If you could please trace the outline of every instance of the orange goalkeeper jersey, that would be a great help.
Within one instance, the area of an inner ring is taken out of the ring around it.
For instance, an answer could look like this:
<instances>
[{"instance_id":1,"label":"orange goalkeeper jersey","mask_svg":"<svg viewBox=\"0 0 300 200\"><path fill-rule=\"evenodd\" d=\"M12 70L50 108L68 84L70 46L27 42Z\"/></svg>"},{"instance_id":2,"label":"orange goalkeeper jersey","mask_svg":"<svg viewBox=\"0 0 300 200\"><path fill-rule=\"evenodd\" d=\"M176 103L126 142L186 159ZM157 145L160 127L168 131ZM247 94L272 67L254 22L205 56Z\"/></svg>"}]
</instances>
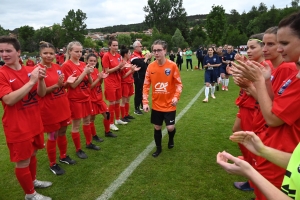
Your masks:
<instances>
[{"instance_id":1,"label":"orange goalkeeper jersey","mask_svg":"<svg viewBox=\"0 0 300 200\"><path fill-rule=\"evenodd\" d=\"M179 71L176 64L166 58L166 62L161 66L158 65L157 61L152 62L148 67L146 73L143 89L143 104L147 106L149 102L148 99L150 84L152 87L152 109L159 111L166 112L172 111L176 110L176 106L172 106L172 100L175 96L179 100L182 89L182 84L180 76Z\"/></svg>"}]
</instances>

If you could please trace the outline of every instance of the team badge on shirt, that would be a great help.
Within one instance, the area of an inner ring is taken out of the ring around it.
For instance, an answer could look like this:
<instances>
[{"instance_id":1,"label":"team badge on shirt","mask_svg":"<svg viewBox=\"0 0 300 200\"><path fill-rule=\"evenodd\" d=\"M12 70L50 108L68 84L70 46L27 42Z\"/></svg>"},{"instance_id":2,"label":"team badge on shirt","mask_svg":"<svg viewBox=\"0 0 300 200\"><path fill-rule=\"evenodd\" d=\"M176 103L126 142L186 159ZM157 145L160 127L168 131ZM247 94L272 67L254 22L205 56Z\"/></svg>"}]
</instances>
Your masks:
<instances>
[{"instance_id":1,"label":"team badge on shirt","mask_svg":"<svg viewBox=\"0 0 300 200\"><path fill-rule=\"evenodd\" d=\"M171 71L171 69L170 68L166 68L165 71L165 73L168 77L170 75Z\"/></svg>"},{"instance_id":2,"label":"team badge on shirt","mask_svg":"<svg viewBox=\"0 0 300 200\"><path fill-rule=\"evenodd\" d=\"M57 70L57 74L60 75L62 74L61 70Z\"/></svg>"},{"instance_id":3,"label":"team badge on shirt","mask_svg":"<svg viewBox=\"0 0 300 200\"><path fill-rule=\"evenodd\" d=\"M31 73L28 73L28 77L30 78L31 77Z\"/></svg>"},{"instance_id":4,"label":"team badge on shirt","mask_svg":"<svg viewBox=\"0 0 300 200\"><path fill-rule=\"evenodd\" d=\"M291 83L292 82L290 79L286 81L282 86L278 92L278 95L282 95L282 94Z\"/></svg>"},{"instance_id":5,"label":"team badge on shirt","mask_svg":"<svg viewBox=\"0 0 300 200\"><path fill-rule=\"evenodd\" d=\"M216 62L216 58L213 58L213 61Z\"/></svg>"}]
</instances>

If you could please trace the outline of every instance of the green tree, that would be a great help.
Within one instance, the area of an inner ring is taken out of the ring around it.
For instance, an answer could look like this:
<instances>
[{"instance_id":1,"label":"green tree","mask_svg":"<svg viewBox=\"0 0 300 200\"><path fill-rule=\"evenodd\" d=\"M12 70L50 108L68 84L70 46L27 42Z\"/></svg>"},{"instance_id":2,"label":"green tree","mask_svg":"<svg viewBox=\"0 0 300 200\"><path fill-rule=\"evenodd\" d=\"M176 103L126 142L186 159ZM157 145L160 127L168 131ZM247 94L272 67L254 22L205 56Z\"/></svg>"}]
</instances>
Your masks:
<instances>
[{"instance_id":1,"label":"green tree","mask_svg":"<svg viewBox=\"0 0 300 200\"><path fill-rule=\"evenodd\" d=\"M230 11L230 13L227 18L228 20L228 24L230 25L237 26L238 22L239 22L241 17L240 16L239 12L237 10L233 9Z\"/></svg>"},{"instance_id":2,"label":"green tree","mask_svg":"<svg viewBox=\"0 0 300 200\"><path fill-rule=\"evenodd\" d=\"M83 46L86 48L95 48L96 47L96 43L91 39L93 38L88 37L87 36L84 40Z\"/></svg>"},{"instance_id":3,"label":"green tree","mask_svg":"<svg viewBox=\"0 0 300 200\"><path fill-rule=\"evenodd\" d=\"M198 49L199 45L204 45L204 43L207 39L207 35L206 32L203 31L203 27L201 26L195 26L190 32L189 36L189 40L188 42L192 48L193 49Z\"/></svg>"},{"instance_id":4,"label":"green tree","mask_svg":"<svg viewBox=\"0 0 300 200\"><path fill-rule=\"evenodd\" d=\"M5 30L0 24L0 36L7 35L9 34L9 30Z\"/></svg>"},{"instance_id":5,"label":"green tree","mask_svg":"<svg viewBox=\"0 0 300 200\"><path fill-rule=\"evenodd\" d=\"M74 40L84 43L85 36L83 36L87 34L86 26L87 28L87 26L84 21L87 19L86 14L87 13L84 13L79 9L75 12L73 9L69 11L65 18L63 18L62 23L62 28L66 30L64 37L69 41Z\"/></svg>"},{"instance_id":6,"label":"green tree","mask_svg":"<svg viewBox=\"0 0 300 200\"><path fill-rule=\"evenodd\" d=\"M176 28L180 29L184 34L186 37L188 34L187 20L186 17L187 15L185 10L182 6L182 0L148 0L148 5L143 8L143 10L147 13L145 17L145 22L149 27L153 27L155 26L159 31L160 32L166 34L173 34Z\"/></svg>"},{"instance_id":7,"label":"green tree","mask_svg":"<svg viewBox=\"0 0 300 200\"><path fill-rule=\"evenodd\" d=\"M52 29L53 35L53 39L52 43L55 47L59 48L63 48L62 47L67 45L69 41L66 37L63 37L67 34L65 34L66 30L62 28L60 24L53 24Z\"/></svg>"},{"instance_id":8,"label":"green tree","mask_svg":"<svg viewBox=\"0 0 300 200\"><path fill-rule=\"evenodd\" d=\"M18 30L18 37L21 44L22 50L24 51L28 51L33 52L35 50L36 46L36 41L34 41L34 37L35 31L33 27L26 25L25 26L21 26Z\"/></svg>"},{"instance_id":9,"label":"green tree","mask_svg":"<svg viewBox=\"0 0 300 200\"><path fill-rule=\"evenodd\" d=\"M130 47L131 44L132 46L131 36L126 34L120 34L117 36L119 47L120 49L121 45L125 45L126 47Z\"/></svg>"},{"instance_id":10,"label":"green tree","mask_svg":"<svg viewBox=\"0 0 300 200\"><path fill-rule=\"evenodd\" d=\"M299 7L299 0L292 0L291 5L292 7L297 8Z\"/></svg>"},{"instance_id":11,"label":"green tree","mask_svg":"<svg viewBox=\"0 0 300 200\"><path fill-rule=\"evenodd\" d=\"M35 48L38 49L39 43L40 41L44 41L49 42L53 44L53 32L51 28L47 27L41 27L40 29L36 30L34 35L34 39L36 43L37 44Z\"/></svg>"},{"instance_id":12,"label":"green tree","mask_svg":"<svg viewBox=\"0 0 300 200\"><path fill-rule=\"evenodd\" d=\"M171 39L172 43L172 44L174 47L175 48L184 48L185 46L185 40L181 33L182 32L178 29L177 28L174 34Z\"/></svg>"},{"instance_id":13,"label":"green tree","mask_svg":"<svg viewBox=\"0 0 300 200\"><path fill-rule=\"evenodd\" d=\"M226 17L224 8L221 6L217 6L213 5L212 8L212 9L208 15L207 14L206 27L205 25L207 32L208 36L212 42L217 44L221 44L222 37L227 25L227 19Z\"/></svg>"}]
</instances>

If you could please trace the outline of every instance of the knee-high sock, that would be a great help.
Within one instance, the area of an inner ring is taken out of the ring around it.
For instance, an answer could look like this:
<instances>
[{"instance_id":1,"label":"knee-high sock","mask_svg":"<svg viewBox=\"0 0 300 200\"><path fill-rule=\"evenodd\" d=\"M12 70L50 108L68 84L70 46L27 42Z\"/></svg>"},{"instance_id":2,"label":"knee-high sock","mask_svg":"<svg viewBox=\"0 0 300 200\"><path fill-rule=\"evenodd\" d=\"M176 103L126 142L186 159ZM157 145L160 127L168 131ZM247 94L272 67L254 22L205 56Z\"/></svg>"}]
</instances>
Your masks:
<instances>
[{"instance_id":1,"label":"knee-high sock","mask_svg":"<svg viewBox=\"0 0 300 200\"><path fill-rule=\"evenodd\" d=\"M209 92L209 87L206 86L205 91L205 98L209 99L208 98Z\"/></svg>"},{"instance_id":2,"label":"knee-high sock","mask_svg":"<svg viewBox=\"0 0 300 200\"><path fill-rule=\"evenodd\" d=\"M81 149L80 139L80 135L79 132L72 132L71 135L72 135L72 139L76 149L76 152Z\"/></svg>"},{"instance_id":3,"label":"knee-high sock","mask_svg":"<svg viewBox=\"0 0 300 200\"><path fill-rule=\"evenodd\" d=\"M90 125L84 125L82 126L86 141L86 144L89 145L91 143L92 139L92 137Z\"/></svg>"},{"instance_id":4,"label":"knee-high sock","mask_svg":"<svg viewBox=\"0 0 300 200\"><path fill-rule=\"evenodd\" d=\"M129 103L125 103L125 116L128 116L129 114L129 110L130 106Z\"/></svg>"},{"instance_id":5,"label":"knee-high sock","mask_svg":"<svg viewBox=\"0 0 300 200\"><path fill-rule=\"evenodd\" d=\"M30 160L29 168L31 175L31 176L33 182L36 178L37 161L36 156L32 156Z\"/></svg>"},{"instance_id":6,"label":"knee-high sock","mask_svg":"<svg viewBox=\"0 0 300 200\"><path fill-rule=\"evenodd\" d=\"M120 118L120 105L121 104L117 103L115 105L115 114L116 120L119 120Z\"/></svg>"},{"instance_id":7,"label":"knee-high sock","mask_svg":"<svg viewBox=\"0 0 300 200\"><path fill-rule=\"evenodd\" d=\"M50 166L54 166L52 165L56 164L56 140L52 140L48 138L46 147L47 151L48 158L50 163Z\"/></svg>"},{"instance_id":8,"label":"knee-high sock","mask_svg":"<svg viewBox=\"0 0 300 200\"><path fill-rule=\"evenodd\" d=\"M96 131L94 122L90 122L91 133L93 137L94 136L96 135Z\"/></svg>"},{"instance_id":9,"label":"knee-high sock","mask_svg":"<svg viewBox=\"0 0 300 200\"><path fill-rule=\"evenodd\" d=\"M211 89L211 94L214 94L215 92L215 86L212 86Z\"/></svg>"},{"instance_id":10,"label":"knee-high sock","mask_svg":"<svg viewBox=\"0 0 300 200\"><path fill-rule=\"evenodd\" d=\"M115 104L111 105L109 105L110 119L110 124L114 124L115 109Z\"/></svg>"},{"instance_id":11,"label":"knee-high sock","mask_svg":"<svg viewBox=\"0 0 300 200\"><path fill-rule=\"evenodd\" d=\"M225 79L220 80L222 81L222 85L225 86Z\"/></svg>"},{"instance_id":12,"label":"knee-high sock","mask_svg":"<svg viewBox=\"0 0 300 200\"><path fill-rule=\"evenodd\" d=\"M110 130L110 121L106 119L103 119L103 126L104 124L105 133L108 133Z\"/></svg>"},{"instance_id":13,"label":"knee-high sock","mask_svg":"<svg viewBox=\"0 0 300 200\"><path fill-rule=\"evenodd\" d=\"M154 129L154 137L155 143L157 147L161 147L162 137L162 132L163 131L159 130Z\"/></svg>"},{"instance_id":14,"label":"knee-high sock","mask_svg":"<svg viewBox=\"0 0 300 200\"><path fill-rule=\"evenodd\" d=\"M176 131L175 127L173 131L168 131L169 138L169 142L172 141L173 141Z\"/></svg>"},{"instance_id":15,"label":"knee-high sock","mask_svg":"<svg viewBox=\"0 0 300 200\"><path fill-rule=\"evenodd\" d=\"M120 106L121 116L122 120L125 116L125 106Z\"/></svg>"},{"instance_id":16,"label":"knee-high sock","mask_svg":"<svg viewBox=\"0 0 300 200\"><path fill-rule=\"evenodd\" d=\"M62 159L66 157L67 151L67 140L66 135L61 135L63 136L58 136L57 140L57 144L60 151L60 158Z\"/></svg>"},{"instance_id":17,"label":"knee-high sock","mask_svg":"<svg viewBox=\"0 0 300 200\"><path fill-rule=\"evenodd\" d=\"M225 86L228 87L229 83L229 78L226 78L225 81Z\"/></svg>"},{"instance_id":18,"label":"knee-high sock","mask_svg":"<svg viewBox=\"0 0 300 200\"><path fill-rule=\"evenodd\" d=\"M30 173L29 167L24 167L26 168L15 168L15 173L16 177L22 188L26 195L27 194L33 194L35 191L32 178L31 175L31 171Z\"/></svg>"}]
</instances>

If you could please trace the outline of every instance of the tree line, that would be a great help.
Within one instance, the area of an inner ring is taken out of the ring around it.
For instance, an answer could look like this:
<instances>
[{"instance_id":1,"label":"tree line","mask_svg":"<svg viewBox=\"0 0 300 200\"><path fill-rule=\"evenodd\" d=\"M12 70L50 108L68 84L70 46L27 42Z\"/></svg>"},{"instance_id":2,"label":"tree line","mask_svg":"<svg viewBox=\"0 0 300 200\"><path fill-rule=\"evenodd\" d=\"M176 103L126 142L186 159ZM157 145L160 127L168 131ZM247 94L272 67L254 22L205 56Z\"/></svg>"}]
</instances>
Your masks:
<instances>
[{"instance_id":1,"label":"tree line","mask_svg":"<svg viewBox=\"0 0 300 200\"><path fill-rule=\"evenodd\" d=\"M67 45L71 41L76 40L82 43L85 47L98 48L107 45L108 38L103 41L93 41L90 37L85 37L88 32L101 32L105 33L126 32L136 32L138 33L122 34L117 36L120 45L130 46L137 38L141 38L143 45L149 48L153 41L157 39L163 39L169 44L169 50L173 49L190 47L195 51L200 45L205 46L213 43L217 45L230 44L237 46L246 43L250 35L257 33L263 32L268 28L277 25L281 19L295 12L299 11L299 0L292 0L290 4L282 9L276 8L274 5L269 8L262 2L257 6L253 6L249 12L240 13L233 8L230 13L226 13L222 5L213 5L211 11L206 15L201 15L187 16L185 9L182 5L183 0L148 0L143 9L145 13L145 18L142 23L125 25L119 25L95 29L88 29L85 21L87 17L85 13L79 9L76 11L70 10L62 20L61 24L57 23L50 27L42 27L36 30L32 27L27 25L23 26L12 31L6 30L0 25L0 35L7 35L11 32L17 36L21 43L22 51L32 52L37 51L40 41L47 41L60 48ZM152 29L152 36L145 35L142 31Z\"/></svg>"}]
</instances>

